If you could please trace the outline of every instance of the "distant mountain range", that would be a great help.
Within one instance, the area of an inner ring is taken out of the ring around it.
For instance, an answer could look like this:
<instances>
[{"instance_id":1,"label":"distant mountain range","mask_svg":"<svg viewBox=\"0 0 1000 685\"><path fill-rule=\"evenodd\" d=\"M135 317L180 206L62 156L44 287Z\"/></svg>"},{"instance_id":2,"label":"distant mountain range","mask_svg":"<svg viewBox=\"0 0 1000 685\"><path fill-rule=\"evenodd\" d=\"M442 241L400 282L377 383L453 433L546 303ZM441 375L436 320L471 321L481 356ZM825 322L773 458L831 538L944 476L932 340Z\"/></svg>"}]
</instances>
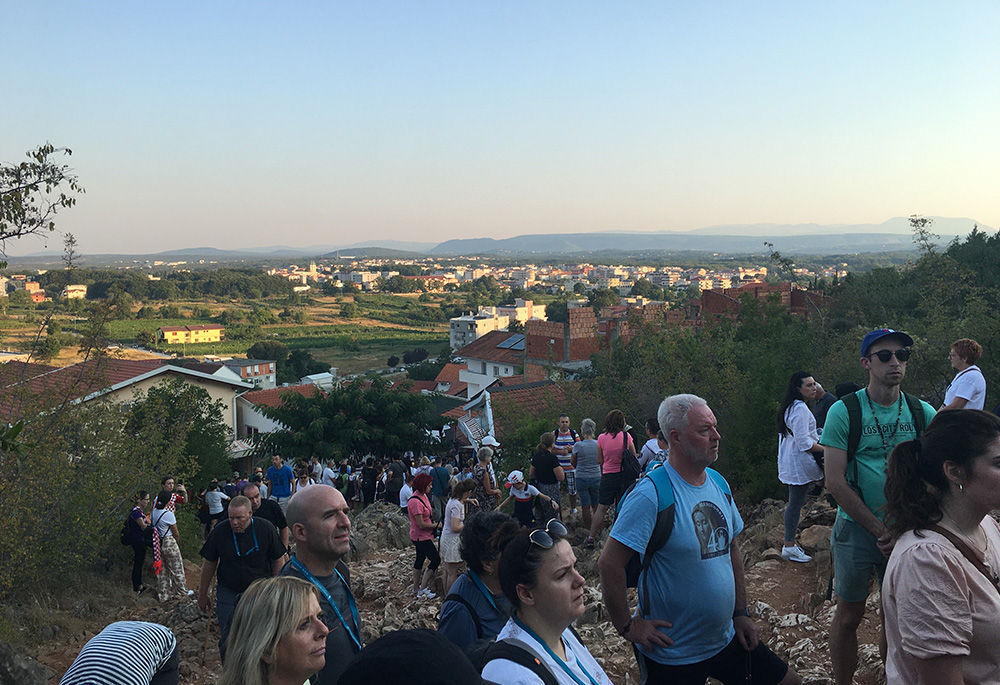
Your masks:
<instances>
[{"instance_id":1,"label":"distant mountain range","mask_svg":"<svg viewBox=\"0 0 1000 685\"><path fill-rule=\"evenodd\" d=\"M782 253L819 255L906 251L915 249L908 217L896 217L880 224L739 224L711 226L690 231L635 232L625 231L588 233L528 234L503 239L483 238L454 239L440 243L387 240L375 240L343 245L320 244L303 247L276 245L238 250L227 250L209 247L179 249L144 255L86 255L83 262L109 262L122 259L248 261L282 258L341 257L362 257L405 258L487 255L510 257L537 255L581 255L592 253L678 252L685 251L717 253L727 255L761 254L767 252L766 242ZM945 244L956 236L966 236L977 224L981 230L991 232L996 230L969 218L927 217L934 220L930 230ZM60 253L49 252L9 258L12 263L59 262Z\"/></svg>"}]
</instances>

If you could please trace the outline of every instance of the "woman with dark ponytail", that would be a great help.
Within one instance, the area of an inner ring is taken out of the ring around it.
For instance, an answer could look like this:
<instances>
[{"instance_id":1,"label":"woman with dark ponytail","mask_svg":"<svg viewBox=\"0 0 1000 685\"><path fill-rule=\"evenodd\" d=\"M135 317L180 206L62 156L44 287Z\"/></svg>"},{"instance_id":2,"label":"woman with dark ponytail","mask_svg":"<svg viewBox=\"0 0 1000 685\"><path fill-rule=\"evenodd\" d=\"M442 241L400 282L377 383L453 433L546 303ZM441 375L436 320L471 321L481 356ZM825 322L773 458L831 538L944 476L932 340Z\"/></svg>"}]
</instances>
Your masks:
<instances>
[{"instance_id":1,"label":"woman with dark ponytail","mask_svg":"<svg viewBox=\"0 0 1000 685\"><path fill-rule=\"evenodd\" d=\"M781 557L792 561L805 563L812 560L796 543L796 535L802 507L811 483L822 480L824 474L819 461L824 449L818 444L819 436L815 419L806 402L817 397L817 386L812 375L804 371L798 371L791 375L788 387L777 416L778 442L778 479L789 487L788 503L784 512L784 544Z\"/></svg>"},{"instance_id":2,"label":"woman with dark ponytail","mask_svg":"<svg viewBox=\"0 0 1000 685\"><path fill-rule=\"evenodd\" d=\"M897 541L888 564L883 587L883 604L888 651L886 668L888 683L949 685L953 684L998 682L1000 670L1000 586L1000 526L988 513L1000 508L1000 418L980 410L940 412L919 439L898 444L889 458L885 488L889 529Z\"/></svg>"},{"instance_id":3,"label":"woman with dark ponytail","mask_svg":"<svg viewBox=\"0 0 1000 685\"><path fill-rule=\"evenodd\" d=\"M610 685L611 681L570 626L584 611L584 579L575 569L576 558L566 536L569 532L561 521L552 518L545 527L529 531L512 522L505 523L493 536L493 545L502 550L499 563L499 580L504 594L514 607L513 615L497 636L497 641L486 654L482 673L484 680L509 685L544 685L538 669L544 669L561 685Z\"/></svg>"}]
</instances>

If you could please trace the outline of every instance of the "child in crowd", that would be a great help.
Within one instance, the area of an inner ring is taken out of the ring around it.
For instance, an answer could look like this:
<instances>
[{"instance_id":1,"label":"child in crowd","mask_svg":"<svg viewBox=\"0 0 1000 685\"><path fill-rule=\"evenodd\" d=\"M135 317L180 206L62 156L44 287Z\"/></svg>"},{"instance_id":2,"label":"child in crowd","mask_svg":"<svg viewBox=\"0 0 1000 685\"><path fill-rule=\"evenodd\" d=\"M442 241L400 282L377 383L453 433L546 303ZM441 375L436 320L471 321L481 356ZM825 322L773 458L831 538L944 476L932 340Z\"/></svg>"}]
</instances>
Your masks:
<instances>
[{"instance_id":1,"label":"child in crowd","mask_svg":"<svg viewBox=\"0 0 1000 685\"><path fill-rule=\"evenodd\" d=\"M414 475L407 473L405 477L405 481L403 486L400 490L398 505L405 511L407 507L410 498L413 494L413 487Z\"/></svg>"},{"instance_id":2,"label":"child in crowd","mask_svg":"<svg viewBox=\"0 0 1000 685\"><path fill-rule=\"evenodd\" d=\"M459 577L462 560L460 549L460 534L463 530L466 513L466 504L476 487L475 481L467 480L455 484L445 508L443 526L440 541L441 552L445 566L443 586L445 597L449 594L450 587ZM473 504L479 504L474 499Z\"/></svg>"},{"instance_id":3,"label":"child in crowd","mask_svg":"<svg viewBox=\"0 0 1000 685\"><path fill-rule=\"evenodd\" d=\"M560 505L554 499L541 493L534 486L526 484L522 471L515 470L508 475L505 485L510 491L510 495L497 507L498 511L512 499L514 500L514 516L523 526L530 527L534 526L533 504L536 497L549 502L554 510L558 511Z\"/></svg>"}]
</instances>

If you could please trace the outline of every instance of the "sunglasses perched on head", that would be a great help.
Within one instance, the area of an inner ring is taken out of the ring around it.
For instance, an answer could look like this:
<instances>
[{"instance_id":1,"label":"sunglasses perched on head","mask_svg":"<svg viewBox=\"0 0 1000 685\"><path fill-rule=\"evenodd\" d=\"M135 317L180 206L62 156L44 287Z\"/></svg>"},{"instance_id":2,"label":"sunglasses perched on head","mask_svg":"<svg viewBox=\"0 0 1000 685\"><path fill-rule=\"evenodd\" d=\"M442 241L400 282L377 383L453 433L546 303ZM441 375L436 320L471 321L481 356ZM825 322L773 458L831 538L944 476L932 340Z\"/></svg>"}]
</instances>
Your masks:
<instances>
[{"instance_id":1,"label":"sunglasses perched on head","mask_svg":"<svg viewBox=\"0 0 1000 685\"><path fill-rule=\"evenodd\" d=\"M553 518L549 520L544 529L536 529L529 534L529 538L530 542L544 549L549 549L554 546L555 540L552 536L553 534L561 538L568 535L568 530L564 524L558 519Z\"/></svg>"},{"instance_id":2,"label":"sunglasses perched on head","mask_svg":"<svg viewBox=\"0 0 1000 685\"><path fill-rule=\"evenodd\" d=\"M900 349L895 351L885 350L881 350L877 352L869 353L868 357L876 357L883 363L888 363L894 355L900 362L905 362L911 357L911 351L907 349Z\"/></svg>"}]
</instances>

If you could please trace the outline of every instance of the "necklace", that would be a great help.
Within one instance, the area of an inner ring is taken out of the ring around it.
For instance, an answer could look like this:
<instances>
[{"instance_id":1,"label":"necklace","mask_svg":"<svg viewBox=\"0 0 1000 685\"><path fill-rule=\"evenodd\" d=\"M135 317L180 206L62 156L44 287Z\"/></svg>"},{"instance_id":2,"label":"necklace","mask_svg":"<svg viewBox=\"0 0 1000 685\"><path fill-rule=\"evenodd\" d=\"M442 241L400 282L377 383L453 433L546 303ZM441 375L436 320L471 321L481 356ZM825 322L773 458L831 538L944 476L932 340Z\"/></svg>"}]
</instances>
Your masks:
<instances>
[{"instance_id":1,"label":"necklace","mask_svg":"<svg viewBox=\"0 0 1000 685\"><path fill-rule=\"evenodd\" d=\"M988 563L989 540L985 532L981 526L977 525L977 530L982 536L982 543L977 542L974 536L969 536L965 534L956 520L946 511L942 509L943 515L951 522L952 526L949 526L958 536L966 542L978 553L982 554Z\"/></svg>"},{"instance_id":2,"label":"necklace","mask_svg":"<svg viewBox=\"0 0 1000 685\"><path fill-rule=\"evenodd\" d=\"M896 421L891 434L887 436L878 418L873 404L866 389L865 395L878 432L882 442L884 453L887 459L889 455L889 440L894 439L898 432L901 418L901 412L903 404L903 397L901 392L899 397Z\"/></svg>"}]
</instances>

